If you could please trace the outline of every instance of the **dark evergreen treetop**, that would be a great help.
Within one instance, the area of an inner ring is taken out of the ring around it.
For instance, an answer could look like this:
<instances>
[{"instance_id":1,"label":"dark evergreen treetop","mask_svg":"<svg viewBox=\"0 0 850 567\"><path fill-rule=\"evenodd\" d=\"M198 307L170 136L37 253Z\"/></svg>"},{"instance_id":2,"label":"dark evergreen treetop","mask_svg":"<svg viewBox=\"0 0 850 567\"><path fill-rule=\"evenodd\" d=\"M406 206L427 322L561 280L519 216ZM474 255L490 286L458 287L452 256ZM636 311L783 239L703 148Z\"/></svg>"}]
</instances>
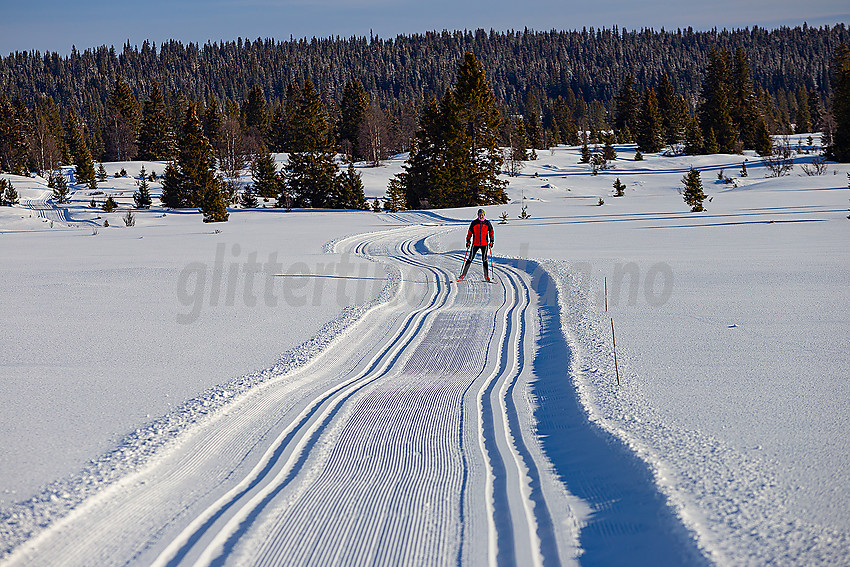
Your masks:
<instances>
[{"instance_id":1,"label":"dark evergreen treetop","mask_svg":"<svg viewBox=\"0 0 850 567\"><path fill-rule=\"evenodd\" d=\"M137 139L139 131L141 113L139 104L131 87L118 75L107 108L106 130L107 136L106 144L107 150L107 158L111 160L133 160L137 154Z\"/></svg>"},{"instance_id":2,"label":"dark evergreen treetop","mask_svg":"<svg viewBox=\"0 0 850 567\"><path fill-rule=\"evenodd\" d=\"M719 51L713 49L709 56L709 61L700 95L701 101L699 112L699 119L704 135L707 140L711 138L716 142L716 151L723 153L735 153L739 140L739 132L732 119L732 102L734 98L731 82L731 65L729 53L724 49ZM709 152L714 153L715 148L711 147Z\"/></svg>"},{"instance_id":3,"label":"dark evergreen treetop","mask_svg":"<svg viewBox=\"0 0 850 567\"><path fill-rule=\"evenodd\" d=\"M615 110L614 127L618 133L625 131L635 134L637 127L637 123L640 104L640 98L634 87L634 78L629 72L622 81L622 84L615 98Z\"/></svg>"},{"instance_id":4,"label":"dark evergreen treetop","mask_svg":"<svg viewBox=\"0 0 850 567\"><path fill-rule=\"evenodd\" d=\"M342 150L350 152L356 162L365 159L365 155L359 145L359 134L361 125L370 106L370 99L361 82L356 78L351 80L346 84L340 104L340 120L338 128L338 139L340 143L348 146Z\"/></svg>"},{"instance_id":5,"label":"dark evergreen treetop","mask_svg":"<svg viewBox=\"0 0 850 567\"><path fill-rule=\"evenodd\" d=\"M417 136L417 145L405 167L405 175L398 180L404 184L408 206L441 208L503 203L508 201L504 190L505 182L498 179L503 157L498 144L501 116L495 104L495 97L480 63L472 53L467 53L458 68L455 88L447 89L439 104L433 97L423 111Z\"/></svg>"},{"instance_id":6,"label":"dark evergreen treetop","mask_svg":"<svg viewBox=\"0 0 850 567\"><path fill-rule=\"evenodd\" d=\"M171 159L174 155L175 149L175 138L171 130L171 125L163 95L158 83L153 81L149 98L145 103L142 115L141 125L138 142L138 157L142 160L150 160L154 161Z\"/></svg>"}]
</instances>

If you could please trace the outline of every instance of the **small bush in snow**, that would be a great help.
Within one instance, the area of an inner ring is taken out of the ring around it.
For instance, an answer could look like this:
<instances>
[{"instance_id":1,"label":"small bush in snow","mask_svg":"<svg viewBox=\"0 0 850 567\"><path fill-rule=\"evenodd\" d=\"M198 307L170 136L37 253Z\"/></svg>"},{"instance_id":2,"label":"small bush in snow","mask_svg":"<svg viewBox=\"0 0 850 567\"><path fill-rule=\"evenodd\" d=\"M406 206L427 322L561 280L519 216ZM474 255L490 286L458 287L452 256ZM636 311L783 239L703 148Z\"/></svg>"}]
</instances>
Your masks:
<instances>
[{"instance_id":1,"label":"small bush in snow","mask_svg":"<svg viewBox=\"0 0 850 567\"><path fill-rule=\"evenodd\" d=\"M802 164L801 167L806 175L810 176L823 175L827 172L827 166L826 159L822 156L818 156L813 158L811 164Z\"/></svg>"},{"instance_id":2,"label":"small bush in snow","mask_svg":"<svg viewBox=\"0 0 850 567\"><path fill-rule=\"evenodd\" d=\"M792 155L793 154L786 136L782 142L773 147L773 151L770 155L763 157L762 161L771 173L771 177L780 177L789 174L793 168L794 161Z\"/></svg>"},{"instance_id":3,"label":"small bush in snow","mask_svg":"<svg viewBox=\"0 0 850 567\"><path fill-rule=\"evenodd\" d=\"M614 197L620 197L624 196L624 191L626 187L620 180L618 176L615 181L613 185L614 191Z\"/></svg>"}]
</instances>

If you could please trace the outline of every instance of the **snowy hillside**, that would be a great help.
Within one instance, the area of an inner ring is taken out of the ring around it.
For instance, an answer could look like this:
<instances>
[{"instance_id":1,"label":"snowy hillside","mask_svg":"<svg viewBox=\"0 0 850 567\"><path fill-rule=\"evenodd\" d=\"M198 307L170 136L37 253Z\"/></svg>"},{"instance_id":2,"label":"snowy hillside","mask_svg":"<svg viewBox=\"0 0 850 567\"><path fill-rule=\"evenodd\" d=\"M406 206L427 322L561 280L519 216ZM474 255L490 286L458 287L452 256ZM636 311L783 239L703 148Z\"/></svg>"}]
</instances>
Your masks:
<instances>
[{"instance_id":1,"label":"snowy hillside","mask_svg":"<svg viewBox=\"0 0 850 567\"><path fill-rule=\"evenodd\" d=\"M457 282L471 210L390 213L233 208L228 223L204 224L196 211L135 210L135 227L124 224L140 167L162 174L161 162L105 164L108 176L96 193L77 185L69 206L53 206L44 179L9 176L23 204L0 208L0 269L3 355L0 374L0 565L353 564L838 565L850 558L850 357L849 165L829 164L824 176L804 175L813 153L801 153L788 177L772 178L757 156L633 156L633 146L619 146L613 168L592 174L575 146L543 151L509 182L510 205L484 207L495 228L495 282L483 283L477 258L466 282ZM404 163L402 155L377 168L359 167L370 203ZM679 193L690 166L701 171L707 212L692 214ZM112 195L120 208L109 214L89 206ZM626 185L624 197L611 196L616 178Z\"/></svg>"}]
</instances>

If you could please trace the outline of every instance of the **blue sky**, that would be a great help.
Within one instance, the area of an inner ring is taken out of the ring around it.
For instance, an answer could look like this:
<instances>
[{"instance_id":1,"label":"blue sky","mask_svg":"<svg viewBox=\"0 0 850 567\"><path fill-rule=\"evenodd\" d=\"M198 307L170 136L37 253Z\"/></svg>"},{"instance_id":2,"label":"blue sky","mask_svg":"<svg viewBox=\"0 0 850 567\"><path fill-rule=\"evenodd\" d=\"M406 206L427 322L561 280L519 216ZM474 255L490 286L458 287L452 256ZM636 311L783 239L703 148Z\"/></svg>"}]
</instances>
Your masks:
<instances>
[{"instance_id":1,"label":"blue sky","mask_svg":"<svg viewBox=\"0 0 850 567\"><path fill-rule=\"evenodd\" d=\"M850 4L845 0L722 0L710 2L643 0L609 0L604 2L583 0L545 0L541 1L491 0L455 1L447 0L154 0L131 2L120 0L91 0L80 2L61 0L0 0L0 57L15 51L53 51L66 55L74 44L79 51L102 45L114 45L119 49L126 41L138 46L146 39L159 44L166 39L176 39L184 43L271 37L282 41L291 37L368 36L371 31L383 38L432 30L453 29L507 29L568 30L595 27L674 29L691 26L696 29L795 26L806 22L813 26L850 22Z\"/></svg>"}]
</instances>

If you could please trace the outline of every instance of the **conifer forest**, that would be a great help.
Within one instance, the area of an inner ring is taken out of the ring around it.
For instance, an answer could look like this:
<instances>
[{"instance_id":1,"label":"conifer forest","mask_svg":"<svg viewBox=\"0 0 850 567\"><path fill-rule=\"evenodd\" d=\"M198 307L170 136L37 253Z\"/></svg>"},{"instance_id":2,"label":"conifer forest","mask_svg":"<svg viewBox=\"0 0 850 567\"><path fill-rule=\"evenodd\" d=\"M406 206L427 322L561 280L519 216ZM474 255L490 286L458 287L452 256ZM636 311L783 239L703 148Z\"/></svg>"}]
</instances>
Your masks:
<instances>
[{"instance_id":1,"label":"conifer forest","mask_svg":"<svg viewBox=\"0 0 850 567\"><path fill-rule=\"evenodd\" d=\"M239 202L235 180L243 167L252 167L255 194L277 198L280 206L366 207L354 175L332 171L335 154L377 165L390 155L411 150L408 172L391 183L390 194L399 207L474 205L499 202L505 197L494 175L504 166L499 146L515 148L507 158L533 159L533 150L564 144L635 142L643 152L718 153L753 149L763 156L772 152L771 135L823 131L828 157L846 160L850 28L837 26L698 31L690 29L667 30L585 29L578 31L442 31L384 39L373 37L274 40L264 39L185 45L177 41L59 53L17 52L0 59L0 170L46 174L60 165L77 164L77 179L96 184L96 162L140 159L173 161L163 195L176 205L198 206L212 185L233 203ZM457 175L490 180L455 197L446 193L448 186L465 184L428 169L436 153L457 146L476 153L476 140L485 144L486 159L453 157ZM189 163L217 163L220 179L186 180ZM294 154L285 172L262 171L270 151ZM478 127L472 143L454 143L446 129L454 124L460 134Z\"/></svg>"}]
</instances>

